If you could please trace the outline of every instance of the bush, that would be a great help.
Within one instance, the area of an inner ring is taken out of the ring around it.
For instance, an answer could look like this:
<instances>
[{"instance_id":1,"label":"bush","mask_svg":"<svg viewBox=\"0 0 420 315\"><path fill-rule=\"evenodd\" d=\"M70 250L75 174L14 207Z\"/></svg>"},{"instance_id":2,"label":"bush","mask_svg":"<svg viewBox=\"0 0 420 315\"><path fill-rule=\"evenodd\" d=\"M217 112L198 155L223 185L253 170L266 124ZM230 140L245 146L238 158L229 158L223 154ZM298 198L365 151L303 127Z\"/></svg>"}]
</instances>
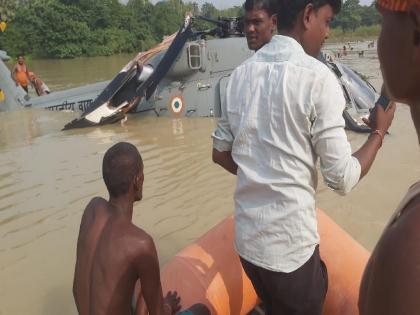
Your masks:
<instances>
[{"instance_id":1,"label":"bush","mask_svg":"<svg viewBox=\"0 0 420 315\"><path fill-rule=\"evenodd\" d=\"M381 27L380 25L374 25L372 26L364 26L357 28L352 32L343 32L343 30L339 28L333 29L332 30L328 42L338 42L351 41L377 38L379 35Z\"/></svg>"}]
</instances>

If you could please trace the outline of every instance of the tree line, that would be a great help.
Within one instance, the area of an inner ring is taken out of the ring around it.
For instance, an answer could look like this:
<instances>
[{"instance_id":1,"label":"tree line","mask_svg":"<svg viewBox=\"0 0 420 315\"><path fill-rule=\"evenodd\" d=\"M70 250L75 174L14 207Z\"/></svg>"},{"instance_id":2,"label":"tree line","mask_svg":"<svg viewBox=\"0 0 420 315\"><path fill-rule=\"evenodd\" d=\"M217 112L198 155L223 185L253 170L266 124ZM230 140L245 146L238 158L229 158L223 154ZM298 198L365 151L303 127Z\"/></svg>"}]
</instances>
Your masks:
<instances>
[{"instance_id":1,"label":"tree line","mask_svg":"<svg viewBox=\"0 0 420 315\"><path fill-rule=\"evenodd\" d=\"M361 6L359 0L346 0L343 4L342 9L336 17L332 23L332 27L341 28L345 32L353 31L357 28L363 26L370 26L377 25L381 23L381 17L375 6L375 1L373 1L371 5L367 6Z\"/></svg>"},{"instance_id":2,"label":"tree line","mask_svg":"<svg viewBox=\"0 0 420 315\"><path fill-rule=\"evenodd\" d=\"M146 0L129 0L126 5L122 4L117 0L0 0L0 20L8 22L8 30L0 34L0 49L5 50L11 55L15 56L22 53L37 58L72 58L82 56L101 56L122 53L129 53L146 50L160 42L165 35L169 35L176 32L182 22L186 12L193 12L194 16L201 15L215 19L221 16L243 16L243 8L238 6L223 10L219 10L210 3L206 3L200 6L196 3L185 3L181 0L167 0L153 4ZM346 31L351 30L363 25L371 25L379 23L379 17L373 5L366 7L360 5L359 0L348 0L343 4L343 9L334 22L333 26L342 28ZM198 29L204 29L214 27L205 22L199 22L194 26Z\"/></svg>"}]
</instances>

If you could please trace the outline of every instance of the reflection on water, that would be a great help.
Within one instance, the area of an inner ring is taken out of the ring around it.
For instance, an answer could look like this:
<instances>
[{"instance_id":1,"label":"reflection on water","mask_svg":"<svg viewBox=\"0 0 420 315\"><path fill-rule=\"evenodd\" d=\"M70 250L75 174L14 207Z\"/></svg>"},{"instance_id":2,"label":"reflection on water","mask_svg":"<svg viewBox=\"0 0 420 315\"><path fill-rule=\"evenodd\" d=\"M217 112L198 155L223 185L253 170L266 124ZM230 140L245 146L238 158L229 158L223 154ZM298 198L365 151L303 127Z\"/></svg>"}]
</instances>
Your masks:
<instances>
[{"instance_id":1,"label":"reflection on water","mask_svg":"<svg viewBox=\"0 0 420 315\"><path fill-rule=\"evenodd\" d=\"M135 205L134 222L151 233L156 241L162 263L187 244L194 240L234 210L232 196L236 179L211 162L211 134L217 121L209 118L195 119L178 119L132 116L123 124L63 132L59 130L76 114L41 111L24 110L19 112L0 113L0 315L19 314L76 314L71 291L77 234L83 209L93 196L107 196L100 169L104 152L117 141L128 141L140 148L145 164L144 200ZM318 206L323 209L367 248L372 249L390 215L410 184L420 177L418 165L419 157L417 143L407 107L400 107L393 127L370 173L349 196L341 197L330 191L321 182L318 191ZM343 60L361 71L367 68L379 87L377 58L356 59L350 57ZM353 148L358 148L365 140L367 136L348 132ZM75 83L69 80L65 85Z\"/></svg>"}]
</instances>

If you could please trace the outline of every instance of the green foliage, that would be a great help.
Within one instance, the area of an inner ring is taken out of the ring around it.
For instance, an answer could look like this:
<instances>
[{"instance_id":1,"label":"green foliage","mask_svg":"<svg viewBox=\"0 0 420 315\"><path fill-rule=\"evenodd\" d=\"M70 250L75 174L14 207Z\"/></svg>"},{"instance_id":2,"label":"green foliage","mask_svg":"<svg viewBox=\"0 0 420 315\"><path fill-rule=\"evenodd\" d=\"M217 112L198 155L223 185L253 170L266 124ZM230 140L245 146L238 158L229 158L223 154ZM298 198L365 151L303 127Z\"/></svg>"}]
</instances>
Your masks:
<instances>
[{"instance_id":1,"label":"green foliage","mask_svg":"<svg viewBox=\"0 0 420 315\"><path fill-rule=\"evenodd\" d=\"M18 4L16 0L0 0L0 22L3 21L7 22L13 19L17 8Z\"/></svg>"},{"instance_id":2,"label":"green foliage","mask_svg":"<svg viewBox=\"0 0 420 315\"><path fill-rule=\"evenodd\" d=\"M244 10L242 6L234 6L234 7L224 10L220 11L220 16L225 17L237 17L244 16Z\"/></svg>"},{"instance_id":3,"label":"green foliage","mask_svg":"<svg viewBox=\"0 0 420 315\"><path fill-rule=\"evenodd\" d=\"M204 3L201 9L201 14L202 16L214 19L217 19L219 14L218 10L215 8L213 4L209 3Z\"/></svg>"},{"instance_id":4,"label":"green foliage","mask_svg":"<svg viewBox=\"0 0 420 315\"><path fill-rule=\"evenodd\" d=\"M154 13L152 18L151 23L154 26L153 29L154 32L158 38L163 38L163 36L172 34L178 30L184 18L183 13L182 2L178 0L171 0L169 1L162 1L157 3L154 7Z\"/></svg>"},{"instance_id":5,"label":"green foliage","mask_svg":"<svg viewBox=\"0 0 420 315\"><path fill-rule=\"evenodd\" d=\"M8 27L5 33L0 33L0 48L15 56L20 53L40 58L72 58L80 56L89 56L110 55L120 53L128 53L147 50L162 40L165 35L169 35L177 31L182 23L186 12L192 12L195 17L201 15L216 20L220 17L243 16L243 9L240 5L224 10L219 10L211 3L205 3L200 7L197 2L185 3L181 0L164 0L154 4L146 0L129 0L125 6L117 0L0 0L0 19L8 21ZM350 31L359 30L359 26L368 26L377 25L380 21L380 17L373 4L369 6L361 6L358 0L345 0L342 11L333 22L333 26L342 30L340 34L335 29L333 33L339 36ZM214 28L213 24L196 19L194 26L197 30L202 30Z\"/></svg>"},{"instance_id":6,"label":"green foliage","mask_svg":"<svg viewBox=\"0 0 420 315\"><path fill-rule=\"evenodd\" d=\"M72 58L80 56L93 56L132 52L146 50L152 47L162 40L163 36L172 34L178 29L182 22L185 12L190 9L179 0L171 0L160 2L154 5L145 0L131 0L124 6L117 0L33 0L29 1L17 0L0 0L0 13L3 19L10 21L7 32L0 34L0 48L6 50L12 55L22 53L36 57L47 58Z\"/></svg>"},{"instance_id":7,"label":"green foliage","mask_svg":"<svg viewBox=\"0 0 420 315\"><path fill-rule=\"evenodd\" d=\"M380 14L376 8L375 3L374 1L370 6L364 8L361 12L361 21L362 25L367 26L377 25L381 24L381 18Z\"/></svg>"},{"instance_id":8,"label":"green foliage","mask_svg":"<svg viewBox=\"0 0 420 315\"><path fill-rule=\"evenodd\" d=\"M381 18L375 7L375 4L373 3L369 6L361 6L359 0L346 0L343 4L341 12L337 16L332 25L333 27L337 28L341 28L343 32L347 32L351 31L354 32L358 28L362 26L370 26L380 24Z\"/></svg>"},{"instance_id":9,"label":"green foliage","mask_svg":"<svg viewBox=\"0 0 420 315\"><path fill-rule=\"evenodd\" d=\"M333 29L328 40L330 42L343 42L360 40L373 39L378 38L380 31L380 25L373 25L371 26L362 26L356 29L352 32L345 32L340 28Z\"/></svg>"}]
</instances>

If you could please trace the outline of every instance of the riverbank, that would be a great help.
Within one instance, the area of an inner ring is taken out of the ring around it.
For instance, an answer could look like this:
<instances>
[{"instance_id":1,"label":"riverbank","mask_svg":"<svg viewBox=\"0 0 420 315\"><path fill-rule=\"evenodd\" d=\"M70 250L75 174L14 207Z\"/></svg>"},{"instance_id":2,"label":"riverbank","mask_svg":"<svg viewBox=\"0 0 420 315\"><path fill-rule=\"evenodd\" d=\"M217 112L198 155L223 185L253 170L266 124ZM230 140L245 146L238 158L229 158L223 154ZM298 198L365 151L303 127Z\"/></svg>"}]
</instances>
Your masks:
<instances>
[{"instance_id":1,"label":"riverbank","mask_svg":"<svg viewBox=\"0 0 420 315\"><path fill-rule=\"evenodd\" d=\"M380 25L374 25L372 26L366 26L360 27L350 32L345 32L340 28L332 29L329 37L327 43L337 43L368 40L377 39L379 35L381 27Z\"/></svg>"}]
</instances>

